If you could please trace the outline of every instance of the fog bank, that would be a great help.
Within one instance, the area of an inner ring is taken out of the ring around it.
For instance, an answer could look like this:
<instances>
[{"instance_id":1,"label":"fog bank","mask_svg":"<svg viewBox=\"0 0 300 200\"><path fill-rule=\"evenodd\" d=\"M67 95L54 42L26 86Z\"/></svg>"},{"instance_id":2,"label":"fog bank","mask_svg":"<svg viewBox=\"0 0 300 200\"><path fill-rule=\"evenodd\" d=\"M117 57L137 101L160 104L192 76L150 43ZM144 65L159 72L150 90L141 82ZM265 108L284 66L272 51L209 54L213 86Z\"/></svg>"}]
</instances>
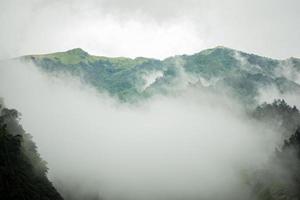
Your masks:
<instances>
[{"instance_id":1,"label":"fog bank","mask_svg":"<svg viewBox=\"0 0 300 200\"><path fill-rule=\"evenodd\" d=\"M138 200L181 199L247 199L251 195L246 183L245 173L263 166L273 152L280 139L280 134L263 124L248 118L238 103L225 96L218 95L200 88L192 89L176 96L157 96L137 104L120 103L108 95L100 93L76 79L66 75L62 77L51 77L39 71L35 66L22 64L17 62L1 62L0 67L0 96L5 98L6 106L15 108L22 113L22 123L24 127L33 137L43 158L47 161L50 169L49 175L52 180L60 185L74 184L80 187L77 191L89 191L100 194L105 199L134 199Z\"/></svg>"}]
</instances>

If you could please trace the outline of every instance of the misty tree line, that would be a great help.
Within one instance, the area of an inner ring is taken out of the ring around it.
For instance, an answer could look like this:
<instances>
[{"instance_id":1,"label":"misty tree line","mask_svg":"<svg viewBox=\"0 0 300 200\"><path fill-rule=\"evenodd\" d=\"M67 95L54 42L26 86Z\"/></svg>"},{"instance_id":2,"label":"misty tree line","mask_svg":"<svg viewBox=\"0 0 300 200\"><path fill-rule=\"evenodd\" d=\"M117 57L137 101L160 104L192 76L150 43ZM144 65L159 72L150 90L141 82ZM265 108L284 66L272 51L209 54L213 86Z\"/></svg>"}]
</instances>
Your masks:
<instances>
[{"instance_id":1,"label":"misty tree line","mask_svg":"<svg viewBox=\"0 0 300 200\"><path fill-rule=\"evenodd\" d=\"M294 106L292 107L287 104L284 100L278 100L280 99L276 100L273 100L275 101L271 104L264 103L256 108L253 112L252 115L255 119L261 120L273 126L277 129L281 129L284 133L285 138L286 137L290 137L290 135L296 131L300 124L300 117L299 110Z\"/></svg>"},{"instance_id":2,"label":"misty tree line","mask_svg":"<svg viewBox=\"0 0 300 200\"><path fill-rule=\"evenodd\" d=\"M0 200L33 200L37 199L42 200L61 200L63 199L47 178L47 170L46 162L42 160L37 151L37 147L29 134L27 134L19 123L19 112L13 109L7 109L0 105ZM300 114L298 108L289 106L284 100L276 100L271 104L264 103L250 113L253 118L275 126L282 129L285 136L287 138L281 148L274 150L274 156L271 160L267 168L258 170L251 174L248 181L251 187L254 199L263 200L293 200L300 199ZM76 197L76 190L74 194L61 194L67 199L83 199ZM94 198L86 198L89 199L100 199L94 195ZM64 186L60 186L60 191L64 190Z\"/></svg>"},{"instance_id":3,"label":"misty tree line","mask_svg":"<svg viewBox=\"0 0 300 200\"><path fill-rule=\"evenodd\" d=\"M300 129L298 128L294 134L290 138L284 142L284 144L281 150L276 150L275 154L271 161L266 169L256 171L250 178L252 182L250 184L253 190L253 195L255 199L262 200L300 200Z\"/></svg>"},{"instance_id":4,"label":"misty tree line","mask_svg":"<svg viewBox=\"0 0 300 200\"><path fill-rule=\"evenodd\" d=\"M36 149L35 143L31 140L31 136L25 132L19 123L19 114L16 110L3 108L0 104L0 200L62 200L62 198L48 179L46 175L48 170L45 161L42 160Z\"/></svg>"},{"instance_id":5,"label":"misty tree line","mask_svg":"<svg viewBox=\"0 0 300 200\"><path fill-rule=\"evenodd\" d=\"M252 114L255 119L261 120L274 126L278 129L279 127L283 132L283 136L287 138L280 149L276 149L273 157L268 164L268 166L264 169L259 170L254 173L251 178L252 183L251 184L255 198L259 200L300 200L300 115L299 111L295 106L291 107L283 100L276 100L271 104L265 103L257 107Z\"/></svg>"}]
</instances>

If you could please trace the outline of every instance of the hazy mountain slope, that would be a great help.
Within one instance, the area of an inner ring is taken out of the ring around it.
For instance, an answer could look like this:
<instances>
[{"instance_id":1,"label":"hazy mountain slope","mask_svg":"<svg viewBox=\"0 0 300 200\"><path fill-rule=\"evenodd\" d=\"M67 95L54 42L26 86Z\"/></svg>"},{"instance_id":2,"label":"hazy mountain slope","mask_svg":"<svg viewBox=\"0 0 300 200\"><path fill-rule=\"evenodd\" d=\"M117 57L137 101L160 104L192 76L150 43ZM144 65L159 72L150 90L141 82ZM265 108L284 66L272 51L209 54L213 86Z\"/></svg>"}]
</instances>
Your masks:
<instances>
[{"instance_id":1,"label":"hazy mountain slope","mask_svg":"<svg viewBox=\"0 0 300 200\"><path fill-rule=\"evenodd\" d=\"M138 94L139 90L138 85L142 85L143 80L138 78L138 74L142 74L143 69L148 69L159 67L160 69L161 62L157 60L145 58L138 58L134 59L126 58L112 58L92 56L80 49L75 49L65 52L44 55L30 56L23 57L27 60L30 59L37 65L48 72L67 72L73 75L77 75L87 82L99 89L108 91L110 94L119 96L122 99L127 99Z\"/></svg>"},{"instance_id":2,"label":"hazy mountain slope","mask_svg":"<svg viewBox=\"0 0 300 200\"><path fill-rule=\"evenodd\" d=\"M290 92L300 92L299 78L297 74L300 72L300 59L292 58L285 60L277 60L263 57L223 47L217 47L212 49L208 49L192 55L181 55L167 58L163 60L159 60L139 57L134 59L120 57L114 58L90 55L81 49L75 49L64 52L42 55L34 55L21 57L25 61L31 61L46 71L52 73L66 72L76 76L80 76L84 81L94 86L99 90L108 91L111 95L119 97L122 100L134 100L138 97L145 97L160 93L166 93L181 90L193 85L201 85L205 87L210 87L235 96L250 103L255 102L255 97L258 93L258 89L267 86L277 88L279 92L283 93Z\"/></svg>"}]
</instances>

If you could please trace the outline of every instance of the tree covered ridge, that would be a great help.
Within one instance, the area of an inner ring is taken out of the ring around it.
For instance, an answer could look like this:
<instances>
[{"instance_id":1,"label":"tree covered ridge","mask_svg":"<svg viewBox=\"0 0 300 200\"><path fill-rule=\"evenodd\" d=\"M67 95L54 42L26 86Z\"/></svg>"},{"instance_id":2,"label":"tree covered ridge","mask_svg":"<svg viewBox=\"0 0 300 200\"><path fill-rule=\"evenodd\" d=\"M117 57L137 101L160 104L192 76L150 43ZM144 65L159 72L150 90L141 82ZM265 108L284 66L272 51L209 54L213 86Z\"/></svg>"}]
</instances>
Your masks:
<instances>
[{"instance_id":1,"label":"tree covered ridge","mask_svg":"<svg viewBox=\"0 0 300 200\"><path fill-rule=\"evenodd\" d=\"M19 122L19 114L16 110L4 108L0 104L0 200L36 200L34 199L42 200L62 200L62 198L47 177L47 170L46 163L40 156L37 151L37 148L30 135L25 132Z\"/></svg>"},{"instance_id":2,"label":"tree covered ridge","mask_svg":"<svg viewBox=\"0 0 300 200\"><path fill-rule=\"evenodd\" d=\"M252 116L256 119L261 120L265 122L270 124L272 127L276 126L276 129L280 129L284 132L284 136L290 138L291 134L295 133L297 129L300 125L300 115L299 110L295 107L297 106L291 106L286 103L283 99L278 99L273 101L273 103L264 103L256 107L256 108L252 114Z\"/></svg>"},{"instance_id":3,"label":"tree covered ridge","mask_svg":"<svg viewBox=\"0 0 300 200\"><path fill-rule=\"evenodd\" d=\"M271 104L265 103L257 107L253 114L256 119L269 121L272 125L278 125L282 126L284 135L286 138L281 148L275 149L274 156L268 163L266 168L258 170L253 174L251 176L253 193L256 199L261 200L300 200L300 115L299 111L295 106L291 107L283 100L276 100Z\"/></svg>"},{"instance_id":4,"label":"tree covered ridge","mask_svg":"<svg viewBox=\"0 0 300 200\"><path fill-rule=\"evenodd\" d=\"M41 55L30 55L21 57L20 60L34 64L47 73L53 75L69 74L78 78L102 92L107 92L111 95L123 101L134 101L148 97L157 94L164 94L171 93L175 89L178 82L185 82L189 86L201 84L222 91L225 89L230 91L233 96L246 102L253 103L255 98L259 93L259 89L266 87L273 87L283 94L287 92L300 93L300 85L295 81L293 76L286 75L283 71L290 71L294 73L300 73L300 64L299 59L292 58L284 60L278 60L247 53L232 49L223 47L215 47L217 48L208 49L192 55L179 55L166 58L162 60L150 58L138 57L134 59L122 57L108 57L91 55L81 49L75 49L67 51ZM158 72L162 75L155 78L149 86L146 78Z\"/></svg>"}]
</instances>

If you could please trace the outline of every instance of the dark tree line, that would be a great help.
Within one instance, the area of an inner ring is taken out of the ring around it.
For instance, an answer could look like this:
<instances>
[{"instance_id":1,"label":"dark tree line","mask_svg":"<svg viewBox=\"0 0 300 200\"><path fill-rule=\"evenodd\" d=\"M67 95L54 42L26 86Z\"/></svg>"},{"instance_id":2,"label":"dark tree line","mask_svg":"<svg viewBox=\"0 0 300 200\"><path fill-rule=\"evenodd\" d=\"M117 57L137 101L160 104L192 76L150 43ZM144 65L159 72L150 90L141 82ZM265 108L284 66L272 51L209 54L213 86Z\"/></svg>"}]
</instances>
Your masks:
<instances>
[{"instance_id":1,"label":"dark tree line","mask_svg":"<svg viewBox=\"0 0 300 200\"><path fill-rule=\"evenodd\" d=\"M4 108L0 104L0 200L62 200L62 198L47 177L47 169L45 161L42 160L36 149L35 143L31 140L31 136L25 132L18 122L19 113L17 111Z\"/></svg>"},{"instance_id":2,"label":"dark tree line","mask_svg":"<svg viewBox=\"0 0 300 200\"><path fill-rule=\"evenodd\" d=\"M300 115L299 111L295 106L291 107L283 100L276 100L271 104L267 104L265 103L257 108L253 113L253 115L256 119L268 121L273 125L282 127L283 132L287 138L281 147L275 150L275 153L269 164L265 169L257 171L253 176L253 192L258 200L300 200Z\"/></svg>"},{"instance_id":3,"label":"dark tree line","mask_svg":"<svg viewBox=\"0 0 300 200\"><path fill-rule=\"evenodd\" d=\"M298 109L294 106L292 107L285 102L284 100L279 99L274 101L272 104L264 103L256 108L253 113L254 118L261 120L268 123L273 126L277 126L274 128L283 130L284 132L284 136L289 137L294 133L300 124L300 114Z\"/></svg>"}]
</instances>

